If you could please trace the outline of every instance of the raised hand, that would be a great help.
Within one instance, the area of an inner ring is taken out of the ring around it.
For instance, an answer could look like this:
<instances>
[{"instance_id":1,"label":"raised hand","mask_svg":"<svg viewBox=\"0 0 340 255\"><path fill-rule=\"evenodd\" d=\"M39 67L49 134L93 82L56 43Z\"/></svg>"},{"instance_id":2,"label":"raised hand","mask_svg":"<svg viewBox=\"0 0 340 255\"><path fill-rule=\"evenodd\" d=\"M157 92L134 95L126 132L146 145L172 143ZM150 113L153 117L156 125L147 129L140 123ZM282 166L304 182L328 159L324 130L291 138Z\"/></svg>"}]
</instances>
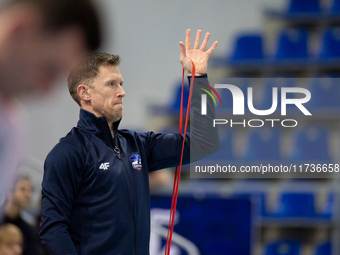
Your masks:
<instances>
[{"instance_id":1,"label":"raised hand","mask_svg":"<svg viewBox=\"0 0 340 255\"><path fill-rule=\"evenodd\" d=\"M207 46L210 35L210 33L206 33L203 41L200 48L199 47L202 30L197 30L196 36L193 49L191 47L191 30L187 28L186 33L185 45L182 41L179 42L180 46L180 61L185 71L188 76L192 74L192 63L190 59L194 62L195 66L195 75L198 76L202 75L206 73L208 59L211 54L215 49L219 42L215 41L210 48L206 51Z\"/></svg>"}]
</instances>

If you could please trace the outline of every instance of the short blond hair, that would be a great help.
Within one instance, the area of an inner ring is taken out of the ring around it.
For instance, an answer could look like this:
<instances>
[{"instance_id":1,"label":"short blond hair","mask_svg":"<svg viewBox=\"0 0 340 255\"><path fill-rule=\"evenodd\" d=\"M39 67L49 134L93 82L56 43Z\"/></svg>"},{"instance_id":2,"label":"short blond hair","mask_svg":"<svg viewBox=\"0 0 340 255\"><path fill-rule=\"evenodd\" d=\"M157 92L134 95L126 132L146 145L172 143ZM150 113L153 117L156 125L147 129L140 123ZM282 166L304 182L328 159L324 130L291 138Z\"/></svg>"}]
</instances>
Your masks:
<instances>
[{"instance_id":1,"label":"short blond hair","mask_svg":"<svg viewBox=\"0 0 340 255\"><path fill-rule=\"evenodd\" d=\"M94 78L96 78L99 72L99 68L102 66L118 66L120 63L120 59L119 55L115 55L103 52L94 52L82 60L80 64L71 71L68 77L68 83L69 93L79 106L81 105L79 96L77 90L78 85L83 83L88 86L92 88L92 82Z\"/></svg>"}]
</instances>

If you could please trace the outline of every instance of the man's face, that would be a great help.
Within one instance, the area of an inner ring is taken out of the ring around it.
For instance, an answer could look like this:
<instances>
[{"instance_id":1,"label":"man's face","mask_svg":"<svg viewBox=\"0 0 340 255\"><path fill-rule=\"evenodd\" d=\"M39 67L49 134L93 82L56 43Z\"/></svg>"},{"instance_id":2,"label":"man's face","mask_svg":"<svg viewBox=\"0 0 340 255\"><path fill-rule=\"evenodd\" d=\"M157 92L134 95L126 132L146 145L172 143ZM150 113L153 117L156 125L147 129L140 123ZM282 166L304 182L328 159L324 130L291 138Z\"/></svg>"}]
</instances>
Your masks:
<instances>
[{"instance_id":1,"label":"man's face","mask_svg":"<svg viewBox=\"0 0 340 255\"><path fill-rule=\"evenodd\" d=\"M3 255L21 255L23 250L22 247L22 238L20 237L15 237L11 239L13 240L9 240L1 244L0 245L0 254Z\"/></svg>"},{"instance_id":2,"label":"man's face","mask_svg":"<svg viewBox=\"0 0 340 255\"><path fill-rule=\"evenodd\" d=\"M76 64L87 53L82 32L76 28L68 28L61 31L50 33L27 33L23 35L18 39L13 40L13 44L3 55L2 59L4 63L1 63L0 79L0 83L3 88L3 94L10 96L24 96L32 94L43 94L52 88L57 78L68 73L72 66Z\"/></svg>"},{"instance_id":3,"label":"man's face","mask_svg":"<svg viewBox=\"0 0 340 255\"><path fill-rule=\"evenodd\" d=\"M100 66L99 71L97 77L93 79L93 83L92 84L93 88L89 88L88 92L90 96L91 106L91 112L95 114L98 117L105 117L109 124L117 121L122 118L123 110L123 97L125 96L125 92L122 87L123 83L123 78L121 74L118 66Z\"/></svg>"},{"instance_id":4,"label":"man's face","mask_svg":"<svg viewBox=\"0 0 340 255\"><path fill-rule=\"evenodd\" d=\"M13 198L14 199L14 203L16 203L19 207L24 208L28 206L30 202L32 194L32 185L30 180L22 180L18 181L15 187Z\"/></svg>"}]
</instances>

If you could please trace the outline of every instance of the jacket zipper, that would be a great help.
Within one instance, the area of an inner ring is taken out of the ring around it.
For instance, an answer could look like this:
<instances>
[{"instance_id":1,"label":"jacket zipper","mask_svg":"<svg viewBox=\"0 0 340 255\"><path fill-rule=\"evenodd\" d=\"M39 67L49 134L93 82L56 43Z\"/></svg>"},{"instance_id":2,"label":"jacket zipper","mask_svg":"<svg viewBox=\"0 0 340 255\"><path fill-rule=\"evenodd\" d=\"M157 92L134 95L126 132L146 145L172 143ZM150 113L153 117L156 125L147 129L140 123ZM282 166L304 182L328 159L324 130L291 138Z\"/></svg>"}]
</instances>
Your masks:
<instances>
[{"instance_id":1,"label":"jacket zipper","mask_svg":"<svg viewBox=\"0 0 340 255\"><path fill-rule=\"evenodd\" d=\"M132 201L132 209L133 217L134 235L134 252L136 255L136 238L135 221L134 203L135 198L134 198L132 182L125 165L123 161L122 160L120 153L120 149L116 146L115 145L114 150L115 153L122 165L127 177L129 185L129 190Z\"/></svg>"}]
</instances>

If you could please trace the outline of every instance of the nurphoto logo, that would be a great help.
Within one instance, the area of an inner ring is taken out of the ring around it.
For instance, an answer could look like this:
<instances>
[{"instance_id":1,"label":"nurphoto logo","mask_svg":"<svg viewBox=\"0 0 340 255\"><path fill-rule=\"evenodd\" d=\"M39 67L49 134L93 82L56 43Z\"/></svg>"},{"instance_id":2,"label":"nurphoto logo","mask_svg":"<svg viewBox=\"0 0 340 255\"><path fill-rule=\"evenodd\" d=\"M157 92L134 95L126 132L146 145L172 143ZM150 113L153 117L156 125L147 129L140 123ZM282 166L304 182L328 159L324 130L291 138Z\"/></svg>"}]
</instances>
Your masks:
<instances>
[{"instance_id":1,"label":"nurphoto logo","mask_svg":"<svg viewBox=\"0 0 340 255\"><path fill-rule=\"evenodd\" d=\"M312 115L304 105L311 100L311 94L308 89L297 87L280 87L280 99L277 86L272 88L272 106L268 109L257 109L254 107L253 88L248 86L247 91L247 101L246 99L248 110L253 114L259 116L268 116L274 114L280 105L280 116L287 116L287 105L293 105L306 116L310 116ZM268 123L273 128L278 121L283 127L294 127L298 125L297 119L285 119L267 118L265 119L251 119L247 120L245 119L241 120L225 119L214 119L212 124L215 128L218 125L224 125L228 124L232 127L238 125L252 127L261 127ZM221 98L215 89L228 89L231 93L233 102L232 107L232 112L233 116L245 116L245 97L243 91L237 86L229 84L215 84L214 88L209 86L218 98L222 106ZM216 101L211 93L205 89L201 89L207 94L201 94L201 115L207 115L207 95L208 94L213 100L216 106L217 105ZM300 97L293 97L298 96Z\"/></svg>"}]
</instances>

